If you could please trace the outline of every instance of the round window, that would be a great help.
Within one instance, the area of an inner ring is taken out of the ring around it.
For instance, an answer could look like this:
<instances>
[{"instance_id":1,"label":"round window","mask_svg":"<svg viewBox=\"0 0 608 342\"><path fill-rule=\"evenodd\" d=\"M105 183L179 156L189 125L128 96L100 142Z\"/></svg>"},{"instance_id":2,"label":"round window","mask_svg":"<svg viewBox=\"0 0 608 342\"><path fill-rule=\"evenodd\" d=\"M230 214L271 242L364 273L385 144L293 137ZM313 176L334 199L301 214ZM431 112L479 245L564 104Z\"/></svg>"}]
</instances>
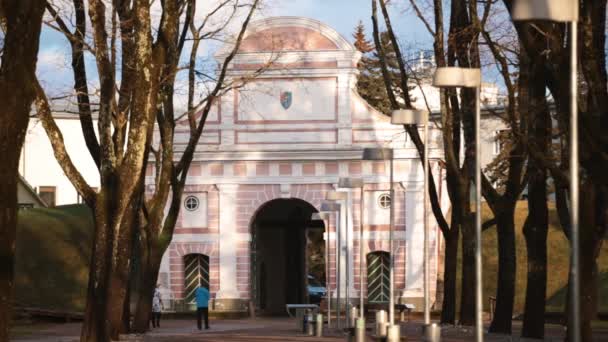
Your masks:
<instances>
[{"instance_id":1,"label":"round window","mask_svg":"<svg viewBox=\"0 0 608 342\"><path fill-rule=\"evenodd\" d=\"M187 196L184 202L184 207L185 205L186 210L190 211L194 211L198 209L199 205L199 199L195 196Z\"/></svg>"},{"instance_id":2,"label":"round window","mask_svg":"<svg viewBox=\"0 0 608 342\"><path fill-rule=\"evenodd\" d=\"M391 197L389 193L382 193L378 198L378 203L381 208L385 209L389 209L391 205Z\"/></svg>"}]
</instances>

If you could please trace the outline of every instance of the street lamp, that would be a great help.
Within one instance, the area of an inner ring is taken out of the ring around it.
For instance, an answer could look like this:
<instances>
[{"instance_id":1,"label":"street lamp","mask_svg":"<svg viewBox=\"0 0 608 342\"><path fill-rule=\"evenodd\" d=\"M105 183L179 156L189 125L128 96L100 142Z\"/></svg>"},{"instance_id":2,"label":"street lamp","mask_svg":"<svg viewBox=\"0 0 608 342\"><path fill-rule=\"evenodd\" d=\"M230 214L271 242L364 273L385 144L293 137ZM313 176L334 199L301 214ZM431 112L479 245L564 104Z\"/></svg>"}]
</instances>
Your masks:
<instances>
[{"instance_id":1,"label":"street lamp","mask_svg":"<svg viewBox=\"0 0 608 342\"><path fill-rule=\"evenodd\" d=\"M363 341L365 338L365 324L364 309L363 286L363 255L364 251L363 246L363 230L364 192L363 190L364 182L362 178L340 178L338 182L338 188L347 188L349 189L360 188L360 216L359 239L359 283L360 311L359 318L356 323L355 336L355 341ZM350 211L354 213L354 209Z\"/></svg>"},{"instance_id":2,"label":"street lamp","mask_svg":"<svg viewBox=\"0 0 608 342\"><path fill-rule=\"evenodd\" d=\"M328 323L328 327L331 327L331 291L329 287L329 274L330 270L329 261L329 238L330 234L329 227L329 221L331 216L331 212L316 212L311 214L311 220L315 221L319 220L323 222L325 229L325 262L326 274L325 276L326 280L327 300L327 310L328 312L327 317Z\"/></svg>"},{"instance_id":3,"label":"street lamp","mask_svg":"<svg viewBox=\"0 0 608 342\"><path fill-rule=\"evenodd\" d=\"M344 201L344 205L345 229L345 237L346 245L341 245L341 249L342 248L346 247L345 253L345 287L346 285L345 294L345 312L346 328L350 327L350 322L348 318L350 301L350 274L349 261L350 257L349 252L349 245L348 222L348 206L346 202L348 198L348 194L344 192L332 190L326 193L326 201L334 201L341 204ZM339 255L343 252L340 248Z\"/></svg>"},{"instance_id":4,"label":"street lamp","mask_svg":"<svg viewBox=\"0 0 608 342\"><path fill-rule=\"evenodd\" d=\"M476 341L483 342L482 294L482 271L481 238L481 167L480 163L481 157L480 132L480 100L481 72L479 68L441 67L436 70L433 81L434 87L445 88L456 87L475 88L475 167L475 194L476 202L475 225L475 264L476 294L475 298L476 306L476 330L475 328Z\"/></svg>"},{"instance_id":5,"label":"street lamp","mask_svg":"<svg viewBox=\"0 0 608 342\"><path fill-rule=\"evenodd\" d=\"M400 328L394 324L394 252L393 248L394 232L394 204L395 202L393 180L393 149L389 148L364 148L363 150L362 159L366 161L384 161L388 160L390 163L390 174L389 178L390 186L390 196L391 200L390 205L390 219L389 242L390 257L389 272L389 324L387 332L387 342L395 342L400 340Z\"/></svg>"},{"instance_id":6,"label":"street lamp","mask_svg":"<svg viewBox=\"0 0 608 342\"><path fill-rule=\"evenodd\" d=\"M429 112L424 110L404 109L392 111L391 123L397 125L424 125L424 149L423 153L424 185L424 203L423 207L424 223L424 244L423 248L424 270L424 331L426 333L430 325L430 292L429 287L430 281L429 242L429 164L428 158L429 154L429 131L428 126Z\"/></svg>"},{"instance_id":7,"label":"street lamp","mask_svg":"<svg viewBox=\"0 0 608 342\"><path fill-rule=\"evenodd\" d=\"M340 265L341 259L340 253L341 245L340 232L341 228L340 219L341 205L335 201L327 200L322 202L320 208L322 212L330 212L337 213L336 218L336 242L335 240L336 255L335 259L336 263L336 299L337 303L336 308L336 315L337 327L341 329L341 324L340 320L341 314L341 288L340 284L341 278L341 269Z\"/></svg>"},{"instance_id":8,"label":"street lamp","mask_svg":"<svg viewBox=\"0 0 608 342\"><path fill-rule=\"evenodd\" d=\"M570 116L570 173L571 177L570 184L571 220L571 278L570 305L572 324L569 340L576 342L580 340L581 323L580 318L580 283L579 272L580 268L579 251L579 168L578 121L578 86L577 79L578 57L578 40L579 0L516 0L513 4L512 17L514 21L535 20L545 20L570 23Z\"/></svg>"}]
</instances>

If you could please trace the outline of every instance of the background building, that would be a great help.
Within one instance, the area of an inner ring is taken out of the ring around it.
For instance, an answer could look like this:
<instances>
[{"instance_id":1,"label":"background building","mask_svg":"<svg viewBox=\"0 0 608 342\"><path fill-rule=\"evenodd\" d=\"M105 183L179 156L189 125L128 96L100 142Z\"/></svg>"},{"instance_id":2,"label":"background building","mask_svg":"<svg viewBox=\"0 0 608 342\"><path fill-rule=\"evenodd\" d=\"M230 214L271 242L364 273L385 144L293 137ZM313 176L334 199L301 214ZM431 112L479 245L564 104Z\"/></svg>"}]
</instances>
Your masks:
<instances>
[{"instance_id":1,"label":"background building","mask_svg":"<svg viewBox=\"0 0 608 342\"><path fill-rule=\"evenodd\" d=\"M31 186L49 207L83 202L77 192L55 159L52 147L40 120L34 116L30 120L26 137L20 160L19 173ZM63 101L53 103L53 113L57 125L61 131L67 151L86 181L95 189L99 187L100 182L99 173L95 164L89 153L85 143L77 110L71 103ZM98 126L94 121L94 127Z\"/></svg>"}]
</instances>

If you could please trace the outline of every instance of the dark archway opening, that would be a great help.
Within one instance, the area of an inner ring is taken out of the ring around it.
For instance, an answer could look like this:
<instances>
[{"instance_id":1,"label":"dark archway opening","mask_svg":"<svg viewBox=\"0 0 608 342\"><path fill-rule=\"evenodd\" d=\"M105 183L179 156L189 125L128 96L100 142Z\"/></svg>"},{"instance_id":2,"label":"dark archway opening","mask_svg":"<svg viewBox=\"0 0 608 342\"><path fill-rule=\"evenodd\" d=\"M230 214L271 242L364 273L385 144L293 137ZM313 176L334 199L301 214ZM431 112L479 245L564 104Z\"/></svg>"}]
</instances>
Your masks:
<instances>
[{"instance_id":1,"label":"dark archway opening","mask_svg":"<svg viewBox=\"0 0 608 342\"><path fill-rule=\"evenodd\" d=\"M322 235L320 241L323 246L323 225L321 221L311 221L311 215L317 211L312 205L305 201L298 199L276 199L263 204L253 218L251 226L252 241L251 276L251 294L258 312L265 315L286 315L285 304L309 303L310 299L308 292L308 276L311 270L320 268L324 270L323 266L317 266L311 267L311 263L318 263L318 256L311 255L311 251L315 251L319 248L311 248L311 243L317 245L319 240L318 235ZM324 254L324 247L319 251ZM322 278L326 276L323 271Z\"/></svg>"}]
</instances>

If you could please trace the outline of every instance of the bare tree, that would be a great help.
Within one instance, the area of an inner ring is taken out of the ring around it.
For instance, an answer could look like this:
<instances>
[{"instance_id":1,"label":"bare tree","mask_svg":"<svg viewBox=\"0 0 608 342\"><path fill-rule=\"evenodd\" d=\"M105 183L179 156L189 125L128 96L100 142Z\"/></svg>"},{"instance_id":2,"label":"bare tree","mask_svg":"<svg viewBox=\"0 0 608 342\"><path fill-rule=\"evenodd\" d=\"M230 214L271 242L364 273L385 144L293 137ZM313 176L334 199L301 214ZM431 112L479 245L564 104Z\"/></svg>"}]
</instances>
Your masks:
<instances>
[{"instance_id":1,"label":"bare tree","mask_svg":"<svg viewBox=\"0 0 608 342\"><path fill-rule=\"evenodd\" d=\"M136 200L141 187L146 155L149 150L158 106L162 104L162 91L171 77L177 72L179 58L177 54L181 30L180 18L185 15L186 0L163 1L160 5L160 19L157 26L153 27L152 5L148 1L138 0L113 1L109 10L102 0L90 0L86 7L83 0L73 0L74 28L67 25L73 20L61 18L56 8L48 4L47 9L70 43L72 51L72 67L74 74L74 91L78 98L79 112L83 135L92 158L98 167L101 181L101 188L96 192L88 185L66 151L61 133L54 121L46 94L41 86L37 85L37 104L38 114L49 137L57 160L65 173L94 214L95 229L84 322L81 335L81 341L108 341L116 338L123 327L124 304L127 293L134 225L139 204ZM98 140L94 129L87 86L89 82L84 56L88 50L94 56L99 84ZM87 27L85 8L87 8L91 26ZM88 36L92 37L92 45L88 41Z\"/></svg>"},{"instance_id":2,"label":"bare tree","mask_svg":"<svg viewBox=\"0 0 608 342\"><path fill-rule=\"evenodd\" d=\"M158 146L150 148L155 165L155 177L154 192L148 195L149 199L145 200L143 190L140 195L144 204L140 209L139 230L139 264L138 283L141 287L136 308L134 326L135 332L143 332L147 330L153 294L163 256L170 244L182 203L182 196L191 163L210 111L224 93L243 84L248 78L239 79L237 83L226 79L229 66L239 49L251 18L259 4L260 0L254 0L249 6L248 14L244 21L229 53L223 57L217 77L212 82L211 90L206 94L199 105L195 105L195 87L196 59L200 42L210 33L203 33L207 18L198 27L191 23L189 28L193 41L188 67L188 110L185 116L189 127L189 140L181 156L176 160L173 142L175 127L172 98L174 90L171 83L168 84L163 95L162 109L158 111L157 117L160 139ZM222 2L206 18L228 4L233 7L233 13L240 7L238 0L230 5L231 0ZM189 16L194 17L197 3L192 2L188 8ZM264 66L250 75L251 79L264 70Z\"/></svg>"},{"instance_id":3,"label":"bare tree","mask_svg":"<svg viewBox=\"0 0 608 342\"><path fill-rule=\"evenodd\" d=\"M474 323L474 230L470 199L470 189L472 181L475 150L473 129L474 125L473 116L475 96L473 91L465 88L458 93L453 89L441 89L440 94L442 139L444 146L447 190L452 206L450 223L442 224L436 209L434 212L445 240L444 295L441 322L452 324L456 322L456 286L458 242L462 233L462 282L460 324L470 325ZM434 50L437 67L453 66L468 67L480 67L480 61L478 44L479 28L484 26L485 16L480 25L477 21L477 1L454 0L450 2L450 22L446 40L446 34L444 20L445 11L442 0L433 0L432 5L434 25L429 22L419 2L410 0L413 9L434 39Z\"/></svg>"},{"instance_id":4,"label":"bare tree","mask_svg":"<svg viewBox=\"0 0 608 342\"><path fill-rule=\"evenodd\" d=\"M491 33L483 24L491 14L492 0L485 3L481 21L477 16L472 16L473 20L490 52L507 90L507 99L503 119L509 128L510 143L505 146L505 159L506 167L504 178L503 191L499 191L487 178L485 174L482 175L482 185L483 195L494 215L498 239L498 270L495 312L489 330L496 333L511 334L515 292L516 270L515 219L515 209L521 193L526 185L525 169L526 155L526 149L525 140L520 138L527 133L528 122L526 116L529 106L528 89L530 85L527 69L512 77L512 68L517 66L517 57L500 42L495 40Z\"/></svg>"},{"instance_id":5,"label":"bare tree","mask_svg":"<svg viewBox=\"0 0 608 342\"><path fill-rule=\"evenodd\" d=\"M0 151L2 158L0 165L0 176L2 180L0 186L0 341L8 341L11 316L17 217L17 208L18 166L28 124L31 106L35 96L35 74L44 6L44 0L0 0L0 31L3 39L0 43Z\"/></svg>"},{"instance_id":6,"label":"bare tree","mask_svg":"<svg viewBox=\"0 0 608 342\"><path fill-rule=\"evenodd\" d=\"M591 321L597 314L596 300L597 294L597 260L608 226L606 213L608 208L608 176L605 171L608 166L608 145L605 138L606 118L608 111L608 93L605 44L606 40L606 1L585 1L580 1L580 24L579 39L581 43L578 53L580 58L579 97L580 123L579 142L580 146L581 190L586 196L581 196L580 225L580 261L581 298L582 340L592 341ZM543 56L542 62L539 66L545 78L545 85L549 90L555 102L557 121L561 138L568 142L569 134L568 130L570 101L569 92L569 42L567 33L570 28L563 24L551 24L544 21L515 25L523 47L531 58ZM559 214L566 236L570 237L569 210L567 203L569 178L568 169L569 152L565 147L560 158L556 158L551 152L547 153L534 144L528 143L531 158L548 170L556 185L556 202ZM511 10L513 0L504 0L505 5ZM535 39L538 33L542 34L543 39Z\"/></svg>"}]
</instances>

